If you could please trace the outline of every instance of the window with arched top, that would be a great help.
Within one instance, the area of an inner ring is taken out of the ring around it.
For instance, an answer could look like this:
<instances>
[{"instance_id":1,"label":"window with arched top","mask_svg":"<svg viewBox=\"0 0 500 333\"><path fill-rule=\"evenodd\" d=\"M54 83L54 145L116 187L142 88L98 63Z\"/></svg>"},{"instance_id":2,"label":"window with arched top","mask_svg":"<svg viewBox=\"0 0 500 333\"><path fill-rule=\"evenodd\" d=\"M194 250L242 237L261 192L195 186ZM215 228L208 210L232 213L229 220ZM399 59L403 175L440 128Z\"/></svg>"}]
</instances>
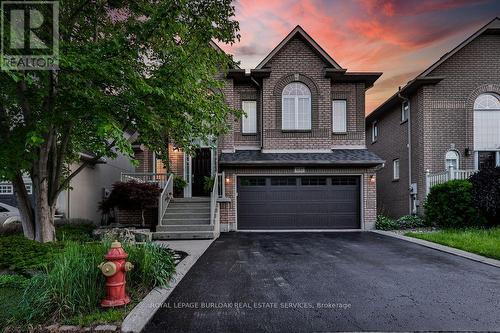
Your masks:
<instances>
[{"instance_id":1,"label":"window with arched top","mask_svg":"<svg viewBox=\"0 0 500 333\"><path fill-rule=\"evenodd\" d=\"M311 130L311 93L308 87L304 84L300 82L293 82L287 85L286 85L282 92L282 130Z\"/></svg>"},{"instance_id":2,"label":"window with arched top","mask_svg":"<svg viewBox=\"0 0 500 333\"><path fill-rule=\"evenodd\" d=\"M446 169L448 169L452 168L456 171L459 167L459 156L458 152L454 150L451 150L447 152L445 156L445 163Z\"/></svg>"},{"instance_id":3,"label":"window with arched top","mask_svg":"<svg viewBox=\"0 0 500 333\"><path fill-rule=\"evenodd\" d=\"M474 151L485 151L500 150L500 96L493 93L485 93L477 97L474 103Z\"/></svg>"}]
</instances>

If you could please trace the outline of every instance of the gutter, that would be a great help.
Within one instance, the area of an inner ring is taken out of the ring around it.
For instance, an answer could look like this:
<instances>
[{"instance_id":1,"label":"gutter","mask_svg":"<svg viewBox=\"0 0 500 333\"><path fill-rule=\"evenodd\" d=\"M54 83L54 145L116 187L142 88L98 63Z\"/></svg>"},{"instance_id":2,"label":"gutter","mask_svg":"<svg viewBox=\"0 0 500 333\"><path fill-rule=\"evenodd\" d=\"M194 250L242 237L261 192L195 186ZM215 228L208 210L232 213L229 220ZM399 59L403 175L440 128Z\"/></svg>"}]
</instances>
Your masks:
<instances>
[{"instance_id":1,"label":"gutter","mask_svg":"<svg viewBox=\"0 0 500 333\"><path fill-rule=\"evenodd\" d=\"M409 99L401 94L401 87L399 87L399 90L397 96L404 102L408 103L408 108L407 131L407 135L408 163L408 191L409 193L412 183L412 169L411 146L411 111L412 107ZM411 195L408 195L409 205L409 214L411 215L413 214L412 209L412 200Z\"/></svg>"}]
</instances>

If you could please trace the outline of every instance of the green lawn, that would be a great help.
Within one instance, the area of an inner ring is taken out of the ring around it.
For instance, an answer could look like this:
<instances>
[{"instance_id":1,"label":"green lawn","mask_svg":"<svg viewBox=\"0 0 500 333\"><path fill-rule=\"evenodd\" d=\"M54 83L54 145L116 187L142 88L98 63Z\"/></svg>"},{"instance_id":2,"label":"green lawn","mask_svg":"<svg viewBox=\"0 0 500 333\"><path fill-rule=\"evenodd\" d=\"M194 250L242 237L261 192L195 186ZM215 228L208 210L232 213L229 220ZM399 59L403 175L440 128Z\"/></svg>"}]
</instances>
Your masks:
<instances>
[{"instance_id":1,"label":"green lawn","mask_svg":"<svg viewBox=\"0 0 500 333\"><path fill-rule=\"evenodd\" d=\"M427 233L421 233L409 232L404 235L413 237L452 247L491 258L500 260L500 227L489 229L465 229L467 230L451 229Z\"/></svg>"}]
</instances>

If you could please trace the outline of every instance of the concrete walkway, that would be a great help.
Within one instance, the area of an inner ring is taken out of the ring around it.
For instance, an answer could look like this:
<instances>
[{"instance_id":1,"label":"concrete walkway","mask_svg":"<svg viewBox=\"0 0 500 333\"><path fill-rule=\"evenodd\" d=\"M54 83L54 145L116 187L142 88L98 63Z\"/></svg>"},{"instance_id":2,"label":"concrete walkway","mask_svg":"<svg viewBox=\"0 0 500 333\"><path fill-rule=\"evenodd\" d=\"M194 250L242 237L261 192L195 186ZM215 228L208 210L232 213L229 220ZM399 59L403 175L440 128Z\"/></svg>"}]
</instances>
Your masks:
<instances>
[{"instance_id":1,"label":"concrete walkway","mask_svg":"<svg viewBox=\"0 0 500 333\"><path fill-rule=\"evenodd\" d=\"M162 306L165 301L170 295L174 289L196 262L213 242L215 240L174 240L170 241L159 241L154 243L160 244L173 250L186 252L189 255L181 261L176 267L176 272L168 288L155 288L130 312L123 322L121 328L122 332L131 333L136 333L141 332L153 316Z\"/></svg>"}]
</instances>

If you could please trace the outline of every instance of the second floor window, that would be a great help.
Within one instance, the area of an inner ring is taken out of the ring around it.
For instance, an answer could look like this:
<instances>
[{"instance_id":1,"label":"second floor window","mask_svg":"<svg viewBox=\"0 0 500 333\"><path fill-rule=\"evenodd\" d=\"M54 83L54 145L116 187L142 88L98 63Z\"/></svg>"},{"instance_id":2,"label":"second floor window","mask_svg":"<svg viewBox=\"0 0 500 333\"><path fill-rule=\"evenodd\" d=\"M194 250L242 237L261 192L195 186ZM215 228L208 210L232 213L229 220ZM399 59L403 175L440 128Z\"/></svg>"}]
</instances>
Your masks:
<instances>
[{"instance_id":1,"label":"second floor window","mask_svg":"<svg viewBox=\"0 0 500 333\"><path fill-rule=\"evenodd\" d=\"M257 134L257 110L256 101L242 101L242 109L245 113L242 117L242 134Z\"/></svg>"},{"instance_id":2,"label":"second floor window","mask_svg":"<svg viewBox=\"0 0 500 333\"><path fill-rule=\"evenodd\" d=\"M401 114L401 122L404 122L408 120L409 113L410 111L410 105L408 101L406 101L402 103Z\"/></svg>"},{"instance_id":3,"label":"second floor window","mask_svg":"<svg viewBox=\"0 0 500 333\"><path fill-rule=\"evenodd\" d=\"M346 127L346 100L333 100L332 107L332 126L333 132L338 133L344 133L347 131Z\"/></svg>"},{"instance_id":4,"label":"second floor window","mask_svg":"<svg viewBox=\"0 0 500 333\"><path fill-rule=\"evenodd\" d=\"M305 84L298 82L292 82L283 88L282 97L282 130L311 130L311 94L309 89Z\"/></svg>"},{"instance_id":5,"label":"second floor window","mask_svg":"<svg viewBox=\"0 0 500 333\"><path fill-rule=\"evenodd\" d=\"M372 142L375 142L377 139L379 134L378 125L377 121L374 121L372 124Z\"/></svg>"}]
</instances>

